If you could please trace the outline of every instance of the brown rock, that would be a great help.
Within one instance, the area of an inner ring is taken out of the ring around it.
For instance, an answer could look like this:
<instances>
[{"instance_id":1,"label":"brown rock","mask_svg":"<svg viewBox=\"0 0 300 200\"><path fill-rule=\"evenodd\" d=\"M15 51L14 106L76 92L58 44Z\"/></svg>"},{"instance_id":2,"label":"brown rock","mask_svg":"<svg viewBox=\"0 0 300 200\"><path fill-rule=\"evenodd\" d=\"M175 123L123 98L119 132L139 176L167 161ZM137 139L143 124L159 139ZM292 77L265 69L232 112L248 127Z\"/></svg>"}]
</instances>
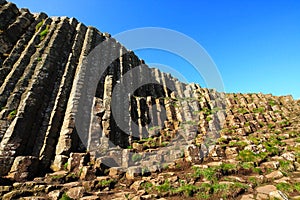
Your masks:
<instances>
[{"instance_id":1,"label":"brown rock","mask_svg":"<svg viewBox=\"0 0 300 200\"><path fill-rule=\"evenodd\" d=\"M48 197L52 200L58 200L60 196L62 193L60 190L55 190L53 191L52 191L48 193Z\"/></svg>"},{"instance_id":2,"label":"brown rock","mask_svg":"<svg viewBox=\"0 0 300 200\"><path fill-rule=\"evenodd\" d=\"M276 169L274 170L278 169L279 165L279 162L277 161L271 161L269 162L265 162L260 165L262 168L269 169Z\"/></svg>"},{"instance_id":3,"label":"brown rock","mask_svg":"<svg viewBox=\"0 0 300 200\"><path fill-rule=\"evenodd\" d=\"M278 190L270 192L269 197L271 198L269 199L283 200L287 200L288 199L287 195L286 195L282 192Z\"/></svg>"},{"instance_id":4,"label":"brown rock","mask_svg":"<svg viewBox=\"0 0 300 200\"><path fill-rule=\"evenodd\" d=\"M253 194L249 194L247 195L243 195L240 200L254 200L254 195Z\"/></svg>"},{"instance_id":5,"label":"brown rock","mask_svg":"<svg viewBox=\"0 0 300 200\"><path fill-rule=\"evenodd\" d=\"M136 191L140 190L141 188L142 190L141 185L141 184L145 182L144 180L138 180L140 181L135 181L130 187L130 189L132 189Z\"/></svg>"},{"instance_id":6,"label":"brown rock","mask_svg":"<svg viewBox=\"0 0 300 200\"><path fill-rule=\"evenodd\" d=\"M87 196L80 198L80 200L99 200L101 199L97 196Z\"/></svg>"},{"instance_id":7,"label":"brown rock","mask_svg":"<svg viewBox=\"0 0 300 200\"><path fill-rule=\"evenodd\" d=\"M189 162L193 162L193 163L197 164L201 163L201 160L203 156L203 154L200 148L194 145L190 145L186 147L184 151L185 156L185 160Z\"/></svg>"},{"instance_id":8,"label":"brown rock","mask_svg":"<svg viewBox=\"0 0 300 200\"><path fill-rule=\"evenodd\" d=\"M283 158L289 161L295 161L295 159L296 159L294 154L290 152L286 153L285 153L281 155Z\"/></svg>"},{"instance_id":9,"label":"brown rock","mask_svg":"<svg viewBox=\"0 0 300 200\"><path fill-rule=\"evenodd\" d=\"M121 176L125 173L123 168L119 167L113 167L109 169L109 176L116 177L120 177Z\"/></svg>"},{"instance_id":10,"label":"brown rock","mask_svg":"<svg viewBox=\"0 0 300 200\"><path fill-rule=\"evenodd\" d=\"M279 179L283 177L284 175L279 171L276 171L272 172L270 174L266 175L266 178L271 179Z\"/></svg>"},{"instance_id":11,"label":"brown rock","mask_svg":"<svg viewBox=\"0 0 300 200\"><path fill-rule=\"evenodd\" d=\"M268 195L271 193L269 192L276 191L277 190L275 186L273 185L266 185L264 186L263 186L256 188L256 190L259 194L260 193Z\"/></svg>"},{"instance_id":12,"label":"brown rock","mask_svg":"<svg viewBox=\"0 0 300 200\"><path fill-rule=\"evenodd\" d=\"M79 199L79 198L83 197L83 195L85 191L86 190L82 187L76 187L69 189L66 194L71 198L75 199Z\"/></svg>"},{"instance_id":13,"label":"brown rock","mask_svg":"<svg viewBox=\"0 0 300 200\"><path fill-rule=\"evenodd\" d=\"M29 179L33 179L38 170L38 167L39 161L37 157L29 156L18 156L20 157L16 157L9 173L9 177L12 178L17 181L25 181Z\"/></svg>"},{"instance_id":14,"label":"brown rock","mask_svg":"<svg viewBox=\"0 0 300 200\"><path fill-rule=\"evenodd\" d=\"M142 173L142 168L140 167L133 166L135 167L129 167L127 170L126 174L126 178L130 180L131 179L133 179L141 175Z\"/></svg>"}]
</instances>

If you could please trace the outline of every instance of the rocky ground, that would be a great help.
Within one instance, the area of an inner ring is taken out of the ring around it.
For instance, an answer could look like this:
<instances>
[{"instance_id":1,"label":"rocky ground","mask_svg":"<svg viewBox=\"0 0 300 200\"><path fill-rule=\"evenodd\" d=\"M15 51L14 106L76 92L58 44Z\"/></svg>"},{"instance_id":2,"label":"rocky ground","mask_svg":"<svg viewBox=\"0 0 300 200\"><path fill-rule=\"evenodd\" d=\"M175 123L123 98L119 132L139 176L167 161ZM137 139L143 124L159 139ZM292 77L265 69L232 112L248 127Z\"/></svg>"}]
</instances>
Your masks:
<instances>
[{"instance_id":1,"label":"rocky ground","mask_svg":"<svg viewBox=\"0 0 300 200\"><path fill-rule=\"evenodd\" d=\"M65 164L65 170L47 174L45 177L38 177L28 182L11 182L10 177L1 178L0 194L3 199L133 199L236 199L248 200L255 199L261 200L266 199L300 199L300 103L289 97L277 97L257 94L227 94L226 123L221 131L221 135L215 143L214 149L203 159L197 164L190 161L188 152L183 153L181 158L167 164L155 172L143 171L136 167L129 168L126 172L119 168L109 168L104 166L89 153L73 153L68 163ZM137 148L129 148L129 151L139 152ZM144 140L144 150L150 148Z\"/></svg>"}]
</instances>

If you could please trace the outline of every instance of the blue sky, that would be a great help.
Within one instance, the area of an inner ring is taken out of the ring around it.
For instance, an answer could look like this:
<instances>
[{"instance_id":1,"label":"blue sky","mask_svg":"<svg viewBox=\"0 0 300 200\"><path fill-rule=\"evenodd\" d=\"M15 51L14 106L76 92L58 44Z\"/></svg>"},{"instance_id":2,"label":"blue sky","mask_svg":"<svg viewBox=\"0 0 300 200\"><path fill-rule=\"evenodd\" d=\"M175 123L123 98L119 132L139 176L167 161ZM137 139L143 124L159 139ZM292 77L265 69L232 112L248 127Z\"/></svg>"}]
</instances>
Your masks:
<instances>
[{"instance_id":1,"label":"blue sky","mask_svg":"<svg viewBox=\"0 0 300 200\"><path fill-rule=\"evenodd\" d=\"M225 0L201 0L197 1L159 0L154 1L138 0L90 0L86 1L72 0L53 0L49 1L31 0L13 0L20 7L27 7L33 12L45 12L50 16L63 16L74 17L85 24L97 27L101 32L108 32L114 35L130 29L146 27L161 27L178 31L192 38L204 47L217 66L223 80L226 92L256 92L271 93L275 95L281 95L292 94L296 99L300 99L300 1L294 0ZM186 78L190 82L197 82L204 86L205 84L201 77L195 75L189 63L184 59L170 53L158 50L138 50L137 54L148 63L158 63L172 67Z\"/></svg>"}]
</instances>

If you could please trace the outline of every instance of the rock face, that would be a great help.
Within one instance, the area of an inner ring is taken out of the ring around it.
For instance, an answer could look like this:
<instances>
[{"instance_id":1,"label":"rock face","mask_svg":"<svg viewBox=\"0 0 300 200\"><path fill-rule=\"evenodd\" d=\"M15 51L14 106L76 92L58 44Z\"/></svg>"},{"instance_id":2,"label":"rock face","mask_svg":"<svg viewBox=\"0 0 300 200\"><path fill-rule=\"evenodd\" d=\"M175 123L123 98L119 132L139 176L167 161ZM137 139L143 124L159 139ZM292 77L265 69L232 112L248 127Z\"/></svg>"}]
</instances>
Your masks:
<instances>
[{"instance_id":1,"label":"rock face","mask_svg":"<svg viewBox=\"0 0 300 200\"><path fill-rule=\"evenodd\" d=\"M138 141L152 137L155 142L152 147L168 144L169 140L179 134L185 137L185 144L192 142L197 134L205 135L208 131L215 135L220 128L220 122L224 116L225 102L217 99L225 95L201 88L195 84L184 84L167 74L163 73L156 69L150 69L132 52L127 50L108 35L100 32L92 27L87 27L76 20L63 17L49 17L45 14L32 14L26 9L19 10L14 4L2 1L0 15L1 24L0 31L0 64L0 105L1 109L0 118L0 175L6 175L10 172L16 158L32 156L37 158L39 169L44 169L36 174L43 174L46 169L61 170L72 152L83 152L87 150L99 152L112 146L126 148ZM84 63L94 48L102 43L108 41L114 52L107 50L103 56L107 61L109 65L103 72L97 82L91 84L97 86L94 94L82 88L85 82L90 82L88 75L90 69ZM126 75L132 78L125 83L126 88L133 89L127 93L122 90L117 91L114 99L112 93L116 86ZM198 126L199 118L212 113L204 114L199 112L204 109L211 110L218 107L219 109L209 122L204 120L202 124ZM77 133L80 129L75 125L82 123L79 119L89 119L87 128L83 126L81 131L87 134L80 138ZM90 107L81 104L81 98L89 96ZM114 158L119 166L128 166L128 161ZM130 99L126 103L122 104L121 92ZM123 121L121 127L116 121L113 114ZM113 102L118 105L117 112L113 113ZM115 60L113 53L118 55ZM145 85L139 83L150 83ZM180 124L183 128L179 129Z\"/></svg>"},{"instance_id":2,"label":"rock face","mask_svg":"<svg viewBox=\"0 0 300 200\"><path fill-rule=\"evenodd\" d=\"M18 9L14 4L0 0L0 194L3 199L29 198L56 199L71 197L75 199L128 199L150 199L175 195L196 196L206 198L218 199L222 197L236 198L246 192L242 199L284 198L285 194L280 189L299 182L299 126L300 102L295 100L290 96L276 96L260 94L227 94L204 88L196 84L183 84L169 74L150 68L131 51L129 51L114 39L92 27L87 27L73 18L59 17L49 17L44 13L32 14L26 9ZM299 194L299 184L288 191L295 195ZM124 187L133 192L124 192ZM161 173L164 169L171 172Z\"/></svg>"}]
</instances>

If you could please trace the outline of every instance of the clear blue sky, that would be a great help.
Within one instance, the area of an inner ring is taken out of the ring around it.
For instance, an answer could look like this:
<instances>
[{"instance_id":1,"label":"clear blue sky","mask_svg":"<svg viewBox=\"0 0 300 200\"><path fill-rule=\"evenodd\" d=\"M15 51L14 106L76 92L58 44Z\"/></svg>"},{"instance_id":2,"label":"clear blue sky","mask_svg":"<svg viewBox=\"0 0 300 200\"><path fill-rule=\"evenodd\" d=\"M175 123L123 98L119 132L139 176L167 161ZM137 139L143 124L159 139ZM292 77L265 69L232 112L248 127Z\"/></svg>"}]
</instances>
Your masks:
<instances>
[{"instance_id":1,"label":"clear blue sky","mask_svg":"<svg viewBox=\"0 0 300 200\"><path fill-rule=\"evenodd\" d=\"M103 32L108 32L113 35L131 29L145 27L162 27L172 29L183 33L193 38L205 48L216 64L221 74L225 87L225 92L256 92L271 93L275 95L281 95L292 94L296 99L300 99L300 1L296 0L203 0L196 1L162 0L151 1L147 0L56 0L45 1L36 0L13 0L20 7L27 7L33 12L45 12L50 16L63 16L74 17L85 24L94 26ZM186 71L188 63L172 54L158 50L152 51L137 51L138 55L148 63L158 63L171 66L181 73L191 82L197 82L205 86L200 77L194 77L192 72Z\"/></svg>"}]
</instances>

